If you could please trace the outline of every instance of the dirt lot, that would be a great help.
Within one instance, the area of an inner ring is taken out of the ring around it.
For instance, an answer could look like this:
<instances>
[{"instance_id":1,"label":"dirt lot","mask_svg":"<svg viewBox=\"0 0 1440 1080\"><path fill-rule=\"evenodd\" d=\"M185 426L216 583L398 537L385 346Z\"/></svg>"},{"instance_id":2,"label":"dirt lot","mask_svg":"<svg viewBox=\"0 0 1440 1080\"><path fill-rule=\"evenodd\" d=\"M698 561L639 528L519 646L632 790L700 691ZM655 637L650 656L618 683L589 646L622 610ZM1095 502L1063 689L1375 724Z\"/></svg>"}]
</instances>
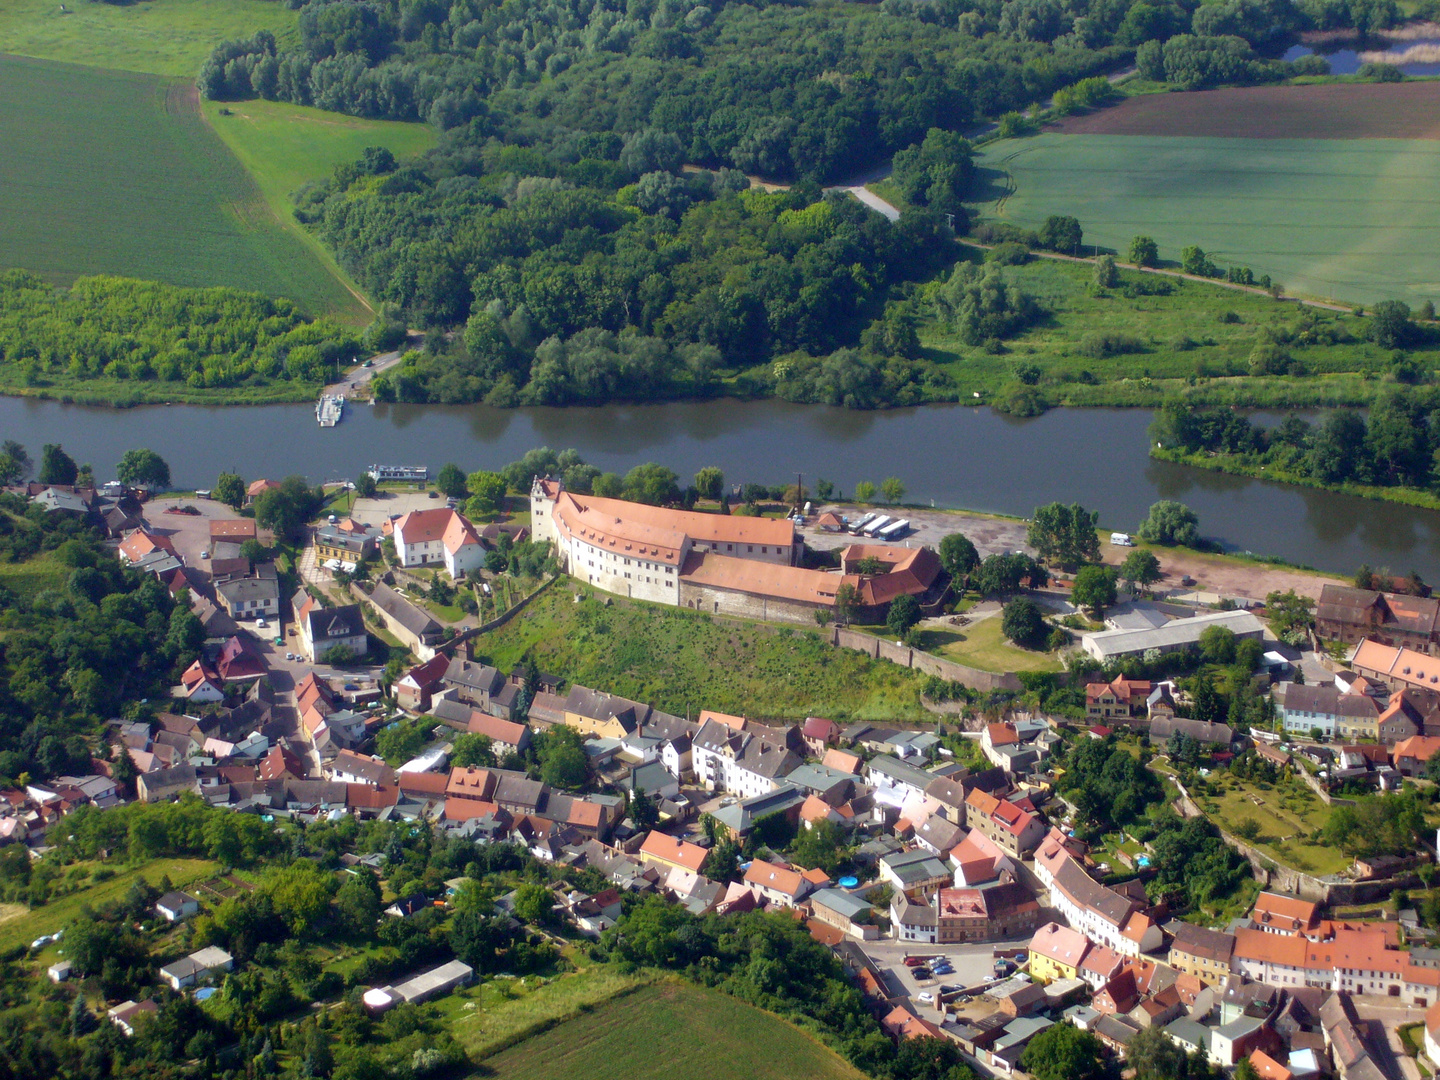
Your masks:
<instances>
[{"instance_id":1,"label":"dirt lot","mask_svg":"<svg viewBox=\"0 0 1440 1080\"><path fill-rule=\"evenodd\" d=\"M1156 547L1164 577L1158 589L1263 599L1268 592L1291 590L1317 598L1324 584L1341 580L1309 572L1242 562L1235 559ZM953 532L964 532L976 546L981 557L1006 551L1024 550L1033 552L1026 543L1027 522L973 513L906 508L891 515L909 518L915 529L900 543L937 548L942 538ZM808 525L801 530L808 546L823 550L881 541L839 533L827 533ZM1131 549L1102 543L1102 558L1114 566L1122 562ZM853 519L863 516L866 508L841 504L827 504L816 511L832 510ZM1195 586L1181 586L1181 580L1188 575L1197 581Z\"/></svg>"},{"instance_id":2,"label":"dirt lot","mask_svg":"<svg viewBox=\"0 0 1440 1080\"><path fill-rule=\"evenodd\" d=\"M426 492L382 491L376 497L357 499L350 516L363 524L380 525L388 518L402 515L411 511L446 507L447 503L443 497L430 498Z\"/></svg>"},{"instance_id":3,"label":"dirt lot","mask_svg":"<svg viewBox=\"0 0 1440 1080\"><path fill-rule=\"evenodd\" d=\"M1412 81L1403 83L1244 87L1185 93L1152 94L1129 98L1116 106L1065 120L1046 129L1066 134L1337 139L1382 138L1405 139L1440 139L1440 95L1431 82Z\"/></svg>"}]
</instances>

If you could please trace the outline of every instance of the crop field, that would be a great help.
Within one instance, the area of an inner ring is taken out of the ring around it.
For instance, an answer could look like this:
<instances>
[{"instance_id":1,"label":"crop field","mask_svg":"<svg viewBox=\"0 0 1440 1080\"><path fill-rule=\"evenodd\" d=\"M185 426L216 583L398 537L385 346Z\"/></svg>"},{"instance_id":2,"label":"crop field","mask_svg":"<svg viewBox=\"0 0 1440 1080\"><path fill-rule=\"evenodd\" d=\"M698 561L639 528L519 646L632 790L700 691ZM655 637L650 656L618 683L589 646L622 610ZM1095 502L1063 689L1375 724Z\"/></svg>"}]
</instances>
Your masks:
<instances>
[{"instance_id":1,"label":"crop field","mask_svg":"<svg viewBox=\"0 0 1440 1080\"><path fill-rule=\"evenodd\" d=\"M1183 247L1196 243L1222 265L1247 265L1283 284L1288 292L1365 304L1396 298L1413 304L1440 298L1440 139L1281 139L1046 133L1030 139L997 141L986 146L976 158L989 187L977 201L980 214L1035 228L1050 214L1071 214L1081 220L1086 244L1124 253L1134 234L1155 237L1163 261L1178 262Z\"/></svg>"},{"instance_id":2,"label":"crop field","mask_svg":"<svg viewBox=\"0 0 1440 1080\"><path fill-rule=\"evenodd\" d=\"M201 117L194 88L155 76L10 57L0 59L0 245L0 265L26 268L62 285L83 274L109 273L193 286L230 285L289 297L314 314L331 313L355 322L367 317L366 309L296 232L276 218L253 180Z\"/></svg>"},{"instance_id":3,"label":"crop field","mask_svg":"<svg viewBox=\"0 0 1440 1080\"><path fill-rule=\"evenodd\" d=\"M294 37L299 13L274 0L140 0L130 3L104 3L85 0L5 0L0 6L0 51L16 55L192 79L215 44L224 40L249 37L258 29L270 29L282 43Z\"/></svg>"},{"instance_id":4,"label":"crop field","mask_svg":"<svg viewBox=\"0 0 1440 1080\"><path fill-rule=\"evenodd\" d=\"M644 1080L649 1077L706 1077L710 1080L786 1080L798 1076L818 1080L860 1080L860 1073L829 1049L785 1021L721 993L682 983L664 982L621 997L485 1060L486 1074L505 1080Z\"/></svg>"},{"instance_id":5,"label":"crop field","mask_svg":"<svg viewBox=\"0 0 1440 1080\"><path fill-rule=\"evenodd\" d=\"M1215 137L1271 139L1440 139L1440 89L1433 82L1410 82L1381 84L1346 83L1231 88L1187 93L1145 94L1127 98L1113 107L1068 118L1047 129L1064 134Z\"/></svg>"}]
</instances>

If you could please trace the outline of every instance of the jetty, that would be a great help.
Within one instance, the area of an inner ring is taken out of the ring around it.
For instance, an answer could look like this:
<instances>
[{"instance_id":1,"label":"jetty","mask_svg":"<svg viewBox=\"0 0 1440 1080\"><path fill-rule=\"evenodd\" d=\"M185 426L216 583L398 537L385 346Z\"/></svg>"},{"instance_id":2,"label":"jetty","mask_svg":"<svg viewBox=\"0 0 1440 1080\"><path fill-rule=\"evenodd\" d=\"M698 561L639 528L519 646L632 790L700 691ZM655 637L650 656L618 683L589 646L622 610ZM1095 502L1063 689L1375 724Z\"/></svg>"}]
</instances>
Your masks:
<instances>
[{"instance_id":1,"label":"jetty","mask_svg":"<svg viewBox=\"0 0 1440 1080\"><path fill-rule=\"evenodd\" d=\"M345 397L336 395L322 395L317 402L316 411L317 421L321 427L335 427L343 416Z\"/></svg>"}]
</instances>

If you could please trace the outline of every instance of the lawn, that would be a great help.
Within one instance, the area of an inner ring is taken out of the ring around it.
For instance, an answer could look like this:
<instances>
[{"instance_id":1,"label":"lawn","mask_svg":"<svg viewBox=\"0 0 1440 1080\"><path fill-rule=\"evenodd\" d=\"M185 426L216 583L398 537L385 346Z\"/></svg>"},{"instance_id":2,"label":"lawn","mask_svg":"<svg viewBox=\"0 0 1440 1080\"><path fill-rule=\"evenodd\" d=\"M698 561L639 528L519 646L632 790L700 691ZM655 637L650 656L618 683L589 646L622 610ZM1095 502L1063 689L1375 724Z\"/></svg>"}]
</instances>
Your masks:
<instances>
[{"instance_id":1,"label":"lawn","mask_svg":"<svg viewBox=\"0 0 1440 1080\"><path fill-rule=\"evenodd\" d=\"M1051 133L1024 140L1001 140L983 147L976 159L988 188L978 199L980 213L1034 228L1050 214L1074 214L1085 228L1085 242L1124 253L1136 233L1155 237L1163 259L1178 260L1183 246L1197 243L1220 263L1248 265L1300 294L1370 304L1388 298L1416 304L1440 293L1440 204L1432 196L1440 171L1440 141L1420 139L1276 139Z\"/></svg>"},{"instance_id":2,"label":"lawn","mask_svg":"<svg viewBox=\"0 0 1440 1080\"><path fill-rule=\"evenodd\" d=\"M1259 785L1229 777L1218 780L1212 777L1211 787L1217 794L1196 800L1219 827L1232 834L1240 823L1250 819L1259 825L1259 836L1250 843L1278 862L1317 876L1339 873L1351 864L1352 859L1326 843L1311 841L1310 836L1328 822L1329 810L1312 791L1297 778L1288 784L1274 784L1267 789Z\"/></svg>"},{"instance_id":3,"label":"lawn","mask_svg":"<svg viewBox=\"0 0 1440 1080\"><path fill-rule=\"evenodd\" d=\"M1363 339L1369 323L1348 313L1312 312L1338 340L1336 345L1290 344L1287 351L1304 367L1305 375L1249 376L1249 358L1263 329L1276 325L1293 326L1300 314L1295 304L1205 283L1122 270L1120 287L1095 296L1090 287L1094 273L1092 264L1040 258L1003 270L1006 279L1037 300L1045 313L1033 327L1007 340L999 353L964 343L939 322L922 323L918 333L927 358L941 365L960 390L993 393L1014 381L1018 364L1040 368L1039 388L1047 400L1056 405L1154 407L1168 394L1182 393L1194 403L1317 407L1369 403L1393 362L1391 354ZM1098 332L1126 339L1124 351L1097 351L1092 344ZM1171 290L1167 295L1126 295L1126 289L1137 284ZM1416 350L1425 366L1440 367L1440 349Z\"/></svg>"},{"instance_id":4,"label":"lawn","mask_svg":"<svg viewBox=\"0 0 1440 1080\"><path fill-rule=\"evenodd\" d=\"M115 274L193 286L229 285L289 297L313 314L332 312L357 321L367 318L365 308L316 256L309 243L275 217L251 177L206 124L193 86L147 75L10 57L0 58L0 164L0 266L27 268L61 285L83 274Z\"/></svg>"},{"instance_id":5,"label":"lawn","mask_svg":"<svg viewBox=\"0 0 1440 1080\"><path fill-rule=\"evenodd\" d=\"M141 868L118 873L113 878L54 900L40 907L0 922L0 952L28 944L41 935L51 933L63 928L76 917L84 906L96 907L119 899L126 893L137 878L143 876L152 886L168 875L175 888L183 888L194 882L215 875L219 865L209 860L187 859L154 860Z\"/></svg>"},{"instance_id":6,"label":"lawn","mask_svg":"<svg viewBox=\"0 0 1440 1080\"><path fill-rule=\"evenodd\" d=\"M972 667L995 672L1056 672L1063 668L1055 653L1026 650L1016 647L1003 636L1000 617L993 616L961 628L925 629L921 631L920 646L923 650Z\"/></svg>"},{"instance_id":7,"label":"lawn","mask_svg":"<svg viewBox=\"0 0 1440 1080\"><path fill-rule=\"evenodd\" d=\"M810 715L858 719L930 719L919 698L924 676L893 664L825 644L815 628L792 628L727 619L611 597L602 603L592 591L567 580L548 590L502 628L476 639L476 649L502 670L508 670L531 649L541 669L563 674L569 680L642 701L679 716L707 709L756 717L798 718ZM581 604L572 600L577 592L588 596Z\"/></svg>"},{"instance_id":8,"label":"lawn","mask_svg":"<svg viewBox=\"0 0 1440 1080\"><path fill-rule=\"evenodd\" d=\"M486 1060L487 1069L501 1080L634 1080L650 1076L705 1077L709 1080L783 1080L798 1076L816 1080L860 1080L861 1074L832 1051L787 1022L721 993L668 980L623 996Z\"/></svg>"},{"instance_id":9,"label":"lawn","mask_svg":"<svg viewBox=\"0 0 1440 1080\"><path fill-rule=\"evenodd\" d=\"M0 42L5 53L109 68L193 79L214 46L221 41L251 36L257 29L270 29L283 44L294 39L299 13L274 0L144 0L127 4L72 0L63 4L58 0L6 0L0 7Z\"/></svg>"},{"instance_id":10,"label":"lawn","mask_svg":"<svg viewBox=\"0 0 1440 1080\"><path fill-rule=\"evenodd\" d=\"M296 232L334 275L347 280L329 252L313 235L300 228L293 218L291 196L307 184L327 178L337 165L357 160L366 147L383 146L399 158L413 156L434 146L438 133L428 125L366 119L316 109L257 99L227 104L204 102L201 107L216 132L253 176L274 216Z\"/></svg>"},{"instance_id":11,"label":"lawn","mask_svg":"<svg viewBox=\"0 0 1440 1080\"><path fill-rule=\"evenodd\" d=\"M23 598L31 598L43 590L61 588L71 572L71 568L64 565L55 558L53 552L45 552L21 562L0 561L0 585Z\"/></svg>"}]
</instances>

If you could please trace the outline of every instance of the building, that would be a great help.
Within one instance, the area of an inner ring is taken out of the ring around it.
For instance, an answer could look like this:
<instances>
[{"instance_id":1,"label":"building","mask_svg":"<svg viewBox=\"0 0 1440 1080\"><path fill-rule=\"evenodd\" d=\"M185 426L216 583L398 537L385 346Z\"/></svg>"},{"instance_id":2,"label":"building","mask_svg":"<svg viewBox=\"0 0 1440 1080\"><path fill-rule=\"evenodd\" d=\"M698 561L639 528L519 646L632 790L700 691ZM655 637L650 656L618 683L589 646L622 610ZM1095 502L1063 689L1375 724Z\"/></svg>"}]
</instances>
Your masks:
<instances>
[{"instance_id":1,"label":"building","mask_svg":"<svg viewBox=\"0 0 1440 1080\"><path fill-rule=\"evenodd\" d=\"M107 1014L110 1020L119 1028L126 1037L133 1037L141 1017L157 1014L159 1010L158 1004L152 998L138 1003L130 999L109 1009Z\"/></svg>"},{"instance_id":2,"label":"building","mask_svg":"<svg viewBox=\"0 0 1440 1080\"><path fill-rule=\"evenodd\" d=\"M933 893L936 888L952 883L953 875L948 864L924 848L884 855L879 861L879 878L910 898L918 900Z\"/></svg>"},{"instance_id":3,"label":"building","mask_svg":"<svg viewBox=\"0 0 1440 1080\"><path fill-rule=\"evenodd\" d=\"M1268 933L1295 936L1313 937L1320 933L1320 921L1318 904L1278 893L1263 891L1256 898L1250 917L1251 926Z\"/></svg>"},{"instance_id":4,"label":"building","mask_svg":"<svg viewBox=\"0 0 1440 1080\"><path fill-rule=\"evenodd\" d=\"M1363 692L1343 691L1332 685L1286 684L1281 711L1285 732L1308 735L1317 728L1324 738L1377 738L1377 724L1382 710L1375 698Z\"/></svg>"},{"instance_id":5,"label":"building","mask_svg":"<svg viewBox=\"0 0 1440 1080\"><path fill-rule=\"evenodd\" d=\"M1367 639L1358 644L1350 657L1349 666L1360 675L1374 679L1394 691L1408 688L1440 691L1440 659L1427 653L1412 649L1387 645L1381 642Z\"/></svg>"},{"instance_id":6,"label":"building","mask_svg":"<svg viewBox=\"0 0 1440 1080\"><path fill-rule=\"evenodd\" d=\"M997 881L973 887L939 889L935 903L937 944L991 941L1021 937L1034 932L1039 924L1040 910L1038 902L1021 883L1013 881Z\"/></svg>"},{"instance_id":7,"label":"building","mask_svg":"<svg viewBox=\"0 0 1440 1080\"><path fill-rule=\"evenodd\" d=\"M444 628L429 613L410 601L406 596L382 582L376 582L363 586L359 586L387 629L405 645L422 657L444 639Z\"/></svg>"},{"instance_id":8,"label":"building","mask_svg":"<svg viewBox=\"0 0 1440 1080\"><path fill-rule=\"evenodd\" d=\"M1174 935L1169 954L1169 964L1178 971L1195 976L1207 985L1219 987L1231 973L1235 941L1233 934L1224 933L1182 922L1175 922L1170 927Z\"/></svg>"},{"instance_id":9,"label":"building","mask_svg":"<svg viewBox=\"0 0 1440 1080\"><path fill-rule=\"evenodd\" d=\"M612 499L573 494L565 490L561 482L536 477L531 492L532 531L535 539L554 542L561 565L567 573L611 593L680 606L679 577L691 554L702 557L709 553L791 567L797 565L803 547L791 521L682 511Z\"/></svg>"},{"instance_id":10,"label":"building","mask_svg":"<svg viewBox=\"0 0 1440 1080\"><path fill-rule=\"evenodd\" d=\"M646 837L638 852L643 861L670 869L679 869L699 874L709 853L707 849L653 829Z\"/></svg>"},{"instance_id":11,"label":"building","mask_svg":"<svg viewBox=\"0 0 1440 1080\"><path fill-rule=\"evenodd\" d=\"M392 693L401 708L413 713L424 713L430 708L433 694L443 688L443 678L452 659L444 654L438 654L430 660L413 668L392 685Z\"/></svg>"},{"instance_id":12,"label":"building","mask_svg":"<svg viewBox=\"0 0 1440 1080\"><path fill-rule=\"evenodd\" d=\"M454 579L474 572L483 565L486 552L483 544L471 523L455 510L445 507L408 512L394 522L393 535L398 561L406 568L442 565Z\"/></svg>"},{"instance_id":13,"label":"building","mask_svg":"<svg viewBox=\"0 0 1440 1080\"><path fill-rule=\"evenodd\" d=\"M169 923L178 923L195 914L199 911L199 903L196 899L178 891L166 892L155 904L157 913Z\"/></svg>"},{"instance_id":14,"label":"building","mask_svg":"<svg viewBox=\"0 0 1440 1080\"><path fill-rule=\"evenodd\" d=\"M799 767L804 760L785 743L746 731L737 731L714 719L708 719L691 739L692 762L697 780L709 790L725 791L747 797L763 795L775 790L786 775Z\"/></svg>"},{"instance_id":15,"label":"building","mask_svg":"<svg viewBox=\"0 0 1440 1080\"><path fill-rule=\"evenodd\" d=\"M375 786L394 784L396 772L382 759L361 754L348 750L340 750L330 764L331 779L342 782Z\"/></svg>"},{"instance_id":16,"label":"building","mask_svg":"<svg viewBox=\"0 0 1440 1080\"><path fill-rule=\"evenodd\" d=\"M273 619L278 617L280 608L280 585L273 565L267 564L255 574L216 582L215 593L221 607L236 621L261 618Z\"/></svg>"},{"instance_id":17,"label":"building","mask_svg":"<svg viewBox=\"0 0 1440 1080\"><path fill-rule=\"evenodd\" d=\"M1122 956L1135 957L1158 948L1163 944L1163 933L1135 899L1102 885L1087 874L1081 864L1067 854L1059 860L1051 878L1050 891L1051 902L1071 926L1093 941L1106 946Z\"/></svg>"},{"instance_id":18,"label":"building","mask_svg":"<svg viewBox=\"0 0 1440 1080\"><path fill-rule=\"evenodd\" d=\"M1029 974L1038 981L1047 983L1060 979L1076 978L1090 944L1085 935L1076 930L1051 922L1041 927L1036 931L1029 944Z\"/></svg>"},{"instance_id":19,"label":"building","mask_svg":"<svg viewBox=\"0 0 1440 1080\"><path fill-rule=\"evenodd\" d=\"M1440 737L1426 736L1413 736L1395 744L1392 751L1392 761L1397 771L1406 776L1421 776L1425 774L1428 763L1440 750Z\"/></svg>"},{"instance_id":20,"label":"building","mask_svg":"<svg viewBox=\"0 0 1440 1080\"><path fill-rule=\"evenodd\" d=\"M453 960L440 966L421 973L393 986L379 987L366 992L363 998L364 1003L371 1012L380 1013L399 1003L420 1003L470 983L473 979L473 969L462 961Z\"/></svg>"},{"instance_id":21,"label":"building","mask_svg":"<svg viewBox=\"0 0 1440 1080\"><path fill-rule=\"evenodd\" d=\"M325 608L305 590L301 588L291 601L302 652L311 663L317 663L331 648L342 647L348 649L353 656L364 656L368 650L368 639L360 607L356 604Z\"/></svg>"},{"instance_id":22,"label":"building","mask_svg":"<svg viewBox=\"0 0 1440 1080\"><path fill-rule=\"evenodd\" d=\"M233 970L233 958L226 950L214 946L209 946L159 969L160 976L176 991L212 980L217 973L222 974Z\"/></svg>"},{"instance_id":23,"label":"building","mask_svg":"<svg viewBox=\"0 0 1440 1080\"><path fill-rule=\"evenodd\" d=\"M333 524L321 524L314 533L317 558L322 564L330 560L355 564L377 555L383 531L378 527L363 524L351 518L346 518Z\"/></svg>"},{"instance_id":24,"label":"building","mask_svg":"<svg viewBox=\"0 0 1440 1080\"><path fill-rule=\"evenodd\" d=\"M1163 653L1197 647L1202 633L1213 626L1230 630L1239 639L1263 640L1264 626L1258 618L1249 612L1236 610L1212 612L1172 621L1159 628L1131 630L1109 630L1083 635L1082 645L1090 655L1105 663L1127 657L1141 657L1152 650Z\"/></svg>"},{"instance_id":25,"label":"building","mask_svg":"<svg viewBox=\"0 0 1440 1080\"><path fill-rule=\"evenodd\" d=\"M1167 752L1170 739L1182 734L1199 744L1202 749L1227 749L1234 740L1234 732L1228 725L1175 717L1161 717L1151 721L1149 732L1150 742L1162 753Z\"/></svg>"},{"instance_id":26,"label":"building","mask_svg":"<svg viewBox=\"0 0 1440 1080\"><path fill-rule=\"evenodd\" d=\"M1127 723L1133 719L1145 716L1147 699L1154 688L1152 682L1141 680L1132 680L1120 675L1110 683L1092 683L1086 685L1086 709L1087 719Z\"/></svg>"},{"instance_id":27,"label":"building","mask_svg":"<svg viewBox=\"0 0 1440 1080\"><path fill-rule=\"evenodd\" d=\"M787 907L796 907L812 890L814 885L803 873L797 870L756 858L748 866L742 879L744 884L756 892L770 904Z\"/></svg>"},{"instance_id":28,"label":"building","mask_svg":"<svg viewBox=\"0 0 1440 1080\"><path fill-rule=\"evenodd\" d=\"M873 920L873 908L868 902L842 889L822 888L814 892L808 900L810 914L812 919L840 930L847 935L864 940L876 940L880 933Z\"/></svg>"},{"instance_id":29,"label":"building","mask_svg":"<svg viewBox=\"0 0 1440 1080\"><path fill-rule=\"evenodd\" d=\"M1407 595L1400 595L1327 584L1323 588L1315 613L1317 637L1355 645L1368 638L1389 646L1411 649L1426 654L1433 654L1440 630L1440 600Z\"/></svg>"},{"instance_id":30,"label":"building","mask_svg":"<svg viewBox=\"0 0 1440 1080\"><path fill-rule=\"evenodd\" d=\"M966 821L1009 855L1019 858L1028 858L1046 835L1046 825L1039 815L1025 811L1014 803L997 798L977 788L966 797Z\"/></svg>"}]
</instances>

